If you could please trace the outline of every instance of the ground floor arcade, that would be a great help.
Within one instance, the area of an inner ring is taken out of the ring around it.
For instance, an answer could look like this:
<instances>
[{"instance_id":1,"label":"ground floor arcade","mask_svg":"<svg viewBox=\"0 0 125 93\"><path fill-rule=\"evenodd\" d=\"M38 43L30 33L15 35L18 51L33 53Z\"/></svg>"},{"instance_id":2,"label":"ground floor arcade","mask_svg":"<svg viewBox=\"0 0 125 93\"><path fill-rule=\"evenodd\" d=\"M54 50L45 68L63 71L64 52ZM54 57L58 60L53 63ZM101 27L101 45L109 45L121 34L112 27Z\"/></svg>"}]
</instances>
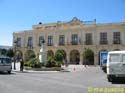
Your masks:
<instances>
[{"instance_id":1,"label":"ground floor arcade","mask_svg":"<svg viewBox=\"0 0 125 93\"><path fill-rule=\"evenodd\" d=\"M70 64L84 64L85 62L84 56L85 52L85 49L90 49L92 52L92 58L93 56L92 60L93 58L92 62L89 63L92 65L97 65L101 63L99 63L100 53L101 51L105 51L120 50L125 50L125 46L121 45L115 45L111 46L113 45L107 45L109 46L105 45L101 46L94 45L96 46L72 46L68 47L70 46L66 47L53 47L49 46L51 47L46 47L46 55L48 54L52 54L54 55L56 51L60 49L64 50L65 54L65 57L69 65ZM30 54L28 52L29 50L25 48L21 48L23 49L17 49L19 54L20 52L22 56L23 54L23 58L27 57L26 56L26 54ZM38 48L39 47L35 48L29 51L35 52L34 53L37 57L39 54L40 47Z\"/></svg>"}]
</instances>

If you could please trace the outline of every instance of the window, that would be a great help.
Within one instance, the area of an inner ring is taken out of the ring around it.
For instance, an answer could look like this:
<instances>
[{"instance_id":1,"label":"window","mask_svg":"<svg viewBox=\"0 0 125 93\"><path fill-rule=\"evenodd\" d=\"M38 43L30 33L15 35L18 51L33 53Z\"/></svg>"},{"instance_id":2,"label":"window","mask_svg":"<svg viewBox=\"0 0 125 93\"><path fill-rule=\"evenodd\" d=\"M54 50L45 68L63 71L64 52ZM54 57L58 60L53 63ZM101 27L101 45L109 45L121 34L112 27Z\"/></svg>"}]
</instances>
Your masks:
<instances>
[{"instance_id":1,"label":"window","mask_svg":"<svg viewBox=\"0 0 125 93\"><path fill-rule=\"evenodd\" d=\"M100 44L107 44L108 43L107 40L107 32L101 32L100 35Z\"/></svg>"},{"instance_id":2,"label":"window","mask_svg":"<svg viewBox=\"0 0 125 93\"><path fill-rule=\"evenodd\" d=\"M113 35L113 43L116 44L120 44L120 32L114 32Z\"/></svg>"},{"instance_id":3,"label":"window","mask_svg":"<svg viewBox=\"0 0 125 93\"><path fill-rule=\"evenodd\" d=\"M39 46L41 46L41 43L44 38L43 36L39 36Z\"/></svg>"},{"instance_id":4,"label":"window","mask_svg":"<svg viewBox=\"0 0 125 93\"><path fill-rule=\"evenodd\" d=\"M72 45L77 45L78 43L78 35L77 34L73 34L72 37Z\"/></svg>"},{"instance_id":5,"label":"window","mask_svg":"<svg viewBox=\"0 0 125 93\"><path fill-rule=\"evenodd\" d=\"M21 38L17 38L17 47L21 47Z\"/></svg>"},{"instance_id":6,"label":"window","mask_svg":"<svg viewBox=\"0 0 125 93\"><path fill-rule=\"evenodd\" d=\"M65 36L63 35L59 35L59 45L64 45L65 41Z\"/></svg>"},{"instance_id":7,"label":"window","mask_svg":"<svg viewBox=\"0 0 125 93\"><path fill-rule=\"evenodd\" d=\"M53 37L52 36L48 36L48 46L52 46L53 44Z\"/></svg>"},{"instance_id":8,"label":"window","mask_svg":"<svg viewBox=\"0 0 125 93\"><path fill-rule=\"evenodd\" d=\"M0 58L0 64L11 64L11 59L9 58Z\"/></svg>"},{"instance_id":9,"label":"window","mask_svg":"<svg viewBox=\"0 0 125 93\"><path fill-rule=\"evenodd\" d=\"M120 54L110 54L110 62L120 62L121 61L120 58Z\"/></svg>"},{"instance_id":10,"label":"window","mask_svg":"<svg viewBox=\"0 0 125 93\"><path fill-rule=\"evenodd\" d=\"M91 45L92 43L92 33L86 33L85 38L86 39L85 44L87 45Z\"/></svg>"},{"instance_id":11,"label":"window","mask_svg":"<svg viewBox=\"0 0 125 93\"><path fill-rule=\"evenodd\" d=\"M123 62L125 62L125 54L123 54L122 57Z\"/></svg>"},{"instance_id":12,"label":"window","mask_svg":"<svg viewBox=\"0 0 125 93\"><path fill-rule=\"evenodd\" d=\"M33 47L33 42L32 37L28 37L28 45L27 46L31 48Z\"/></svg>"}]
</instances>

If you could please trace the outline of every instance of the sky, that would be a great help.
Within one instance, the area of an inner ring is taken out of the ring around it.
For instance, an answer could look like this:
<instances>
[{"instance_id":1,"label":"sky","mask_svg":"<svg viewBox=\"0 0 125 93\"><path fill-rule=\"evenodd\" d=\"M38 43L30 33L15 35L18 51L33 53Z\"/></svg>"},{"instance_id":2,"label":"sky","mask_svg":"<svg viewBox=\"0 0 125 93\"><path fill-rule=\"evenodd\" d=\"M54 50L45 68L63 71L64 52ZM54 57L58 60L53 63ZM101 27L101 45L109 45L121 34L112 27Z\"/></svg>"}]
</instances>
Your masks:
<instances>
[{"instance_id":1,"label":"sky","mask_svg":"<svg viewBox=\"0 0 125 93\"><path fill-rule=\"evenodd\" d=\"M0 45L5 45L12 46L13 35L12 34L17 31L28 30L32 29L32 25L37 24L40 22L45 23L51 23L59 21L69 21L74 17L76 17L83 21L90 21L94 19L96 19L97 23L102 23L121 22L123 18L125 21L125 0L0 0Z\"/></svg>"}]
</instances>

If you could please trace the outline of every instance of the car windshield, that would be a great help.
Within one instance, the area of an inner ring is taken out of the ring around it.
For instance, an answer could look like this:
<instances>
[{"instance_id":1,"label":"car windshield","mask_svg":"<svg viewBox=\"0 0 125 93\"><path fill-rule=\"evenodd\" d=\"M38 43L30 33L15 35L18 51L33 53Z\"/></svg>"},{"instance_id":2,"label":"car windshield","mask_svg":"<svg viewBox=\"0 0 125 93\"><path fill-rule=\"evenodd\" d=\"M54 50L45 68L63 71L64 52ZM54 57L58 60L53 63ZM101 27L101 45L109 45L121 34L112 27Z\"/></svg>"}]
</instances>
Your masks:
<instances>
[{"instance_id":1,"label":"car windshield","mask_svg":"<svg viewBox=\"0 0 125 93\"><path fill-rule=\"evenodd\" d=\"M122 57L123 62L125 62L125 54L123 54Z\"/></svg>"},{"instance_id":2,"label":"car windshield","mask_svg":"<svg viewBox=\"0 0 125 93\"><path fill-rule=\"evenodd\" d=\"M11 59L9 58L0 58L0 64L10 64L11 63Z\"/></svg>"},{"instance_id":3,"label":"car windshield","mask_svg":"<svg viewBox=\"0 0 125 93\"><path fill-rule=\"evenodd\" d=\"M120 54L110 54L110 62L121 62L120 58ZM124 57L124 59L125 59L125 58Z\"/></svg>"}]
</instances>

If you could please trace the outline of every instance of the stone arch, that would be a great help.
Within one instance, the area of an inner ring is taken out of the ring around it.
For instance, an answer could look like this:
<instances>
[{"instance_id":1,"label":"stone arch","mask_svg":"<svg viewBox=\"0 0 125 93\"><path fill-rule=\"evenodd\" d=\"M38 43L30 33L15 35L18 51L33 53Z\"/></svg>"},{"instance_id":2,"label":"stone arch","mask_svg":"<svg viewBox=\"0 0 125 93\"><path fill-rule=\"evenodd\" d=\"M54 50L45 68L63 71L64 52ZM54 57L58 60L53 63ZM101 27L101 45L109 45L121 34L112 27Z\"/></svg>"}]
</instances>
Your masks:
<instances>
[{"instance_id":1,"label":"stone arch","mask_svg":"<svg viewBox=\"0 0 125 93\"><path fill-rule=\"evenodd\" d=\"M100 53L103 52L108 52L108 50L104 49L103 49L98 52L98 56L99 60L98 59L98 64L99 66L101 62L101 58Z\"/></svg>"},{"instance_id":2,"label":"stone arch","mask_svg":"<svg viewBox=\"0 0 125 93\"><path fill-rule=\"evenodd\" d=\"M21 50L16 50L15 54L15 58L18 63L20 59L23 59L23 54Z\"/></svg>"},{"instance_id":3,"label":"stone arch","mask_svg":"<svg viewBox=\"0 0 125 93\"><path fill-rule=\"evenodd\" d=\"M52 50L48 50L47 53L47 59L49 56L54 57L54 52Z\"/></svg>"},{"instance_id":4,"label":"stone arch","mask_svg":"<svg viewBox=\"0 0 125 93\"><path fill-rule=\"evenodd\" d=\"M80 54L78 50L72 50L70 53L70 60L69 64L79 64L80 60Z\"/></svg>"},{"instance_id":5,"label":"stone arch","mask_svg":"<svg viewBox=\"0 0 125 93\"><path fill-rule=\"evenodd\" d=\"M86 51L83 52L83 60L84 58L83 63L85 65L94 65L94 51L91 49L88 48L84 50Z\"/></svg>"}]
</instances>

